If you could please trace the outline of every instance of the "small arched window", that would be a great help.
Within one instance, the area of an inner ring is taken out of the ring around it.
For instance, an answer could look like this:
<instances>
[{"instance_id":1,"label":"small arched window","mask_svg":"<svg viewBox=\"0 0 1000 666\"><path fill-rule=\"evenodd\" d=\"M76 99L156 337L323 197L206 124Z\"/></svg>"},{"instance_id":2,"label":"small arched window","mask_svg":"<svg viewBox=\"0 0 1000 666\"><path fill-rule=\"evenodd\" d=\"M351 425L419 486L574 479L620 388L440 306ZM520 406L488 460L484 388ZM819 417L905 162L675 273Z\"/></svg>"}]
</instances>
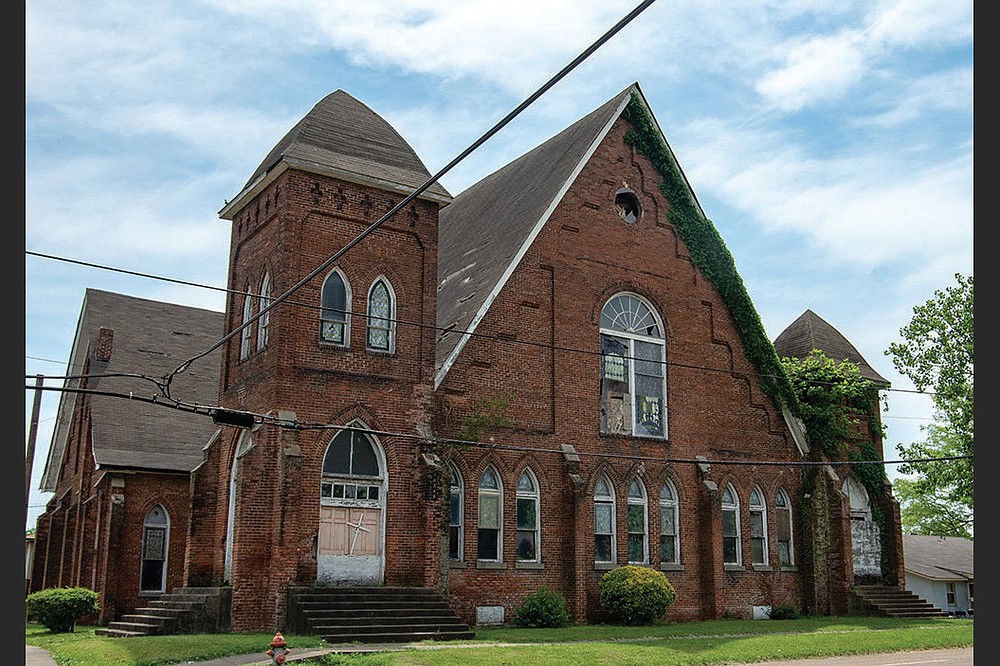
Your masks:
<instances>
[{"instance_id":1,"label":"small arched window","mask_svg":"<svg viewBox=\"0 0 1000 666\"><path fill-rule=\"evenodd\" d=\"M665 380L665 343L662 325L658 316L646 302L634 294L622 293L611 298L604 306L601 316L601 432L663 438L667 437L667 418Z\"/></svg>"},{"instance_id":2,"label":"small arched window","mask_svg":"<svg viewBox=\"0 0 1000 666\"><path fill-rule=\"evenodd\" d=\"M759 487L755 487L751 493L749 503L751 558L751 564L758 565L766 565L768 561L767 526L766 506L763 494Z\"/></svg>"},{"instance_id":3,"label":"small arched window","mask_svg":"<svg viewBox=\"0 0 1000 666\"><path fill-rule=\"evenodd\" d=\"M383 278L378 278L373 284L369 293L368 302L368 319L367 342L368 348L377 351L394 352L395 339L395 302L394 293L388 281Z\"/></svg>"},{"instance_id":4,"label":"small arched window","mask_svg":"<svg viewBox=\"0 0 1000 666\"><path fill-rule=\"evenodd\" d=\"M661 487L659 504L660 508L660 558L662 564L679 564L679 544L678 523L679 503L676 490L671 481L667 479Z\"/></svg>"},{"instance_id":5,"label":"small arched window","mask_svg":"<svg viewBox=\"0 0 1000 666\"><path fill-rule=\"evenodd\" d=\"M244 360L248 358L250 354L252 334L253 330L249 323L252 317L253 303L253 297L249 283L245 286L241 323L241 331L240 360Z\"/></svg>"},{"instance_id":6,"label":"small arched window","mask_svg":"<svg viewBox=\"0 0 1000 666\"><path fill-rule=\"evenodd\" d=\"M477 556L479 560L492 561L502 561L502 486L499 476L493 467L489 466L484 471L480 479L478 496L479 504Z\"/></svg>"},{"instance_id":7,"label":"small arched window","mask_svg":"<svg viewBox=\"0 0 1000 666\"><path fill-rule=\"evenodd\" d=\"M326 277L322 288L321 327L321 340L326 343L344 347L349 346L351 293L349 283L339 270L335 270Z\"/></svg>"},{"instance_id":8,"label":"small arched window","mask_svg":"<svg viewBox=\"0 0 1000 666\"><path fill-rule=\"evenodd\" d=\"M775 500L776 543L780 566L793 566L795 562L793 543L793 530L791 505L787 493L783 490L779 490Z\"/></svg>"},{"instance_id":9,"label":"small arched window","mask_svg":"<svg viewBox=\"0 0 1000 666\"><path fill-rule=\"evenodd\" d=\"M141 555L140 592L165 592L166 586L169 518L163 506L158 504L149 510L144 521Z\"/></svg>"},{"instance_id":10,"label":"small arched window","mask_svg":"<svg viewBox=\"0 0 1000 666\"><path fill-rule=\"evenodd\" d=\"M614 563L616 559L616 550L615 527L616 523L614 490L608 478L603 474L596 479L594 490L594 518L595 540L595 563Z\"/></svg>"},{"instance_id":11,"label":"small arched window","mask_svg":"<svg viewBox=\"0 0 1000 666\"><path fill-rule=\"evenodd\" d=\"M540 554L539 545L540 525L539 514L539 490L536 477L529 469L525 469L520 476L517 484L516 507L516 553L518 561L537 562Z\"/></svg>"},{"instance_id":12,"label":"small arched window","mask_svg":"<svg viewBox=\"0 0 1000 666\"><path fill-rule=\"evenodd\" d=\"M724 564L738 565L742 563L742 558L740 538L739 509L738 495L731 484L727 484L723 491L721 499L722 509L723 557Z\"/></svg>"},{"instance_id":13,"label":"small arched window","mask_svg":"<svg viewBox=\"0 0 1000 666\"><path fill-rule=\"evenodd\" d=\"M453 463L449 463L450 480L449 521L448 554L449 559L460 560L464 559L463 539L464 507L464 483L461 473Z\"/></svg>"},{"instance_id":14,"label":"small arched window","mask_svg":"<svg viewBox=\"0 0 1000 666\"><path fill-rule=\"evenodd\" d=\"M264 310L271 304L271 279L269 273L265 272L261 282L259 306L261 314L258 320L257 351L260 351L266 348L268 343L268 339L270 312Z\"/></svg>"},{"instance_id":15,"label":"small arched window","mask_svg":"<svg viewBox=\"0 0 1000 666\"><path fill-rule=\"evenodd\" d=\"M638 199L632 190L625 188L621 188L616 192L615 199L615 208L619 216L629 224L633 224L638 221L641 214L641 209Z\"/></svg>"},{"instance_id":16,"label":"small arched window","mask_svg":"<svg viewBox=\"0 0 1000 666\"><path fill-rule=\"evenodd\" d=\"M630 564L643 564L648 561L647 502L647 497L644 485L637 477L630 484L627 497L628 507L628 560Z\"/></svg>"}]
</instances>

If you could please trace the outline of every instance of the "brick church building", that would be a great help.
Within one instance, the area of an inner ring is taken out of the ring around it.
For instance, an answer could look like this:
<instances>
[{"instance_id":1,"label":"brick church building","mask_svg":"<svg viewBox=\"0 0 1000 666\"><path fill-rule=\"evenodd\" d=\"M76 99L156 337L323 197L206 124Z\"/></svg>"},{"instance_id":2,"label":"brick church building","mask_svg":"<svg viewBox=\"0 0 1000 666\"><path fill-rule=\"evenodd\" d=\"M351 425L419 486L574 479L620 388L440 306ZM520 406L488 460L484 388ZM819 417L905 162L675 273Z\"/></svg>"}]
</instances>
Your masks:
<instances>
[{"instance_id":1,"label":"brick church building","mask_svg":"<svg viewBox=\"0 0 1000 666\"><path fill-rule=\"evenodd\" d=\"M232 631L267 631L284 626L289 586L407 586L436 588L470 625L509 621L523 597L543 587L562 593L576 622L599 620L598 585L604 572L627 563L661 569L678 592L670 620L753 617L756 609L786 602L807 613L847 614L855 582L903 580L899 511L888 486L871 490L810 444L779 356L804 357L814 347L857 364L879 389L889 385L834 328L809 310L772 343L768 338L725 245L698 202L637 84L633 84L553 137L455 196L436 183L408 143L382 117L342 90L326 96L274 147L219 215L233 225L225 314L88 290L68 374L110 373L100 379L74 379L63 399L42 487L56 493L39 521L32 589L77 583L102 592L102 623L180 585L230 587ZM87 387L154 395L157 387L110 371L169 377L169 396L181 409L111 398ZM860 433L882 455L878 401ZM424 185L424 190L391 216L383 217Z\"/></svg>"}]
</instances>

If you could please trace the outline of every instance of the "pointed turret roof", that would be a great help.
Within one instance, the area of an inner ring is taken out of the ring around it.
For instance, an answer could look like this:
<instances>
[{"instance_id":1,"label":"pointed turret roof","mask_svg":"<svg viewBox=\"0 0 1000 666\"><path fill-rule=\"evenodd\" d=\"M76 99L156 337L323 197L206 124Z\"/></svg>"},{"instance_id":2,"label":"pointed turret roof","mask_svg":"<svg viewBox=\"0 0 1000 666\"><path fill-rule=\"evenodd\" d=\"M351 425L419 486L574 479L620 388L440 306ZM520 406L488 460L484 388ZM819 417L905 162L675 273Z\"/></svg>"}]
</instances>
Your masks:
<instances>
[{"instance_id":1,"label":"pointed turret roof","mask_svg":"<svg viewBox=\"0 0 1000 666\"><path fill-rule=\"evenodd\" d=\"M774 341L774 347L779 357L787 357L799 359L807 357L813 349L820 349L828 358L838 361L848 360L858 366L862 377L883 385L888 386L889 382L872 368L856 348L835 328L812 311L808 309L788 326Z\"/></svg>"},{"instance_id":2,"label":"pointed turret roof","mask_svg":"<svg viewBox=\"0 0 1000 666\"><path fill-rule=\"evenodd\" d=\"M274 146L249 179L239 194L220 211L221 218L230 219L250 197L254 196L287 168L294 168L407 195L430 179L431 175L413 149L386 120L343 90L338 89L321 100ZM451 201L451 194L436 181L422 193L420 197L443 203Z\"/></svg>"}]
</instances>

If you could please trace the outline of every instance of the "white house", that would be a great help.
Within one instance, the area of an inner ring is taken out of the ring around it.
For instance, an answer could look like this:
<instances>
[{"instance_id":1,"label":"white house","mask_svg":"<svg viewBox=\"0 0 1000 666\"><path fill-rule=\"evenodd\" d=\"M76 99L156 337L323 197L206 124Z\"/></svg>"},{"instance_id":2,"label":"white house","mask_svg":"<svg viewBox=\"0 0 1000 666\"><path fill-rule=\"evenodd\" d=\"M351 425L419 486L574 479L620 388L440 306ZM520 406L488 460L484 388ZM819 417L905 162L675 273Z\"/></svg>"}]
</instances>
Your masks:
<instances>
[{"instance_id":1,"label":"white house","mask_svg":"<svg viewBox=\"0 0 1000 666\"><path fill-rule=\"evenodd\" d=\"M959 616L972 615L974 591L973 554L973 540L957 537L945 537L905 534L903 538L905 579L907 589L945 611Z\"/></svg>"}]
</instances>

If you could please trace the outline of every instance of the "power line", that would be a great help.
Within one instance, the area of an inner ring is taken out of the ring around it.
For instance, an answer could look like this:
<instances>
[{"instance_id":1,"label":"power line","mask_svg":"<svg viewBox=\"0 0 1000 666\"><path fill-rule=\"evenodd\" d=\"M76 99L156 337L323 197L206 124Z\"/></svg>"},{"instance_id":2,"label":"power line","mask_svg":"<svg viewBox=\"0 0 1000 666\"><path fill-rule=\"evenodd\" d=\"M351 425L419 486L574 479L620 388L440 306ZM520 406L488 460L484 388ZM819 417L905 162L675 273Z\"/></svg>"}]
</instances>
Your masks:
<instances>
[{"instance_id":1,"label":"power line","mask_svg":"<svg viewBox=\"0 0 1000 666\"><path fill-rule=\"evenodd\" d=\"M314 423L286 419L269 414L260 414L230 410L208 405L187 405L168 398L164 399L157 396L146 396L83 388L37 387L26 385L26 388L94 395L132 400L210 417L217 420L221 416L244 416L251 422L293 430L345 430L389 438L417 440L432 444L493 450L558 454L566 455L562 449L523 446L493 442L486 443L473 440L440 437L338 424ZM574 451L579 456L682 464L799 467L834 465L859 466L905 464L929 462L946 462L975 458L971 455L899 460L796 461L707 459L702 457L690 458L677 458L603 452Z\"/></svg>"},{"instance_id":2,"label":"power line","mask_svg":"<svg viewBox=\"0 0 1000 666\"><path fill-rule=\"evenodd\" d=\"M404 198L365 230L328 258L285 292L274 299L257 313L218 341L214 345L186 361L173 370L165 379L168 389L173 377L182 372L193 362L207 355L256 321L322 272L432 185L529 106L653 3L654 0L644 0L589 47L496 124L443 168Z\"/></svg>"},{"instance_id":3,"label":"power line","mask_svg":"<svg viewBox=\"0 0 1000 666\"><path fill-rule=\"evenodd\" d=\"M394 324L433 330L439 333L451 333L511 345L522 345L544 350L576 353L601 357L603 352L573 347L506 337L469 330L457 330L453 325L445 327L397 318L380 316L379 320L392 322ZM151 279L177 283L225 292L229 294L252 298L260 298L257 293L219 287L145 273L141 273L43 253L26 251L27 254L53 260L80 264L95 268L131 274ZM731 374L734 370L723 368L713 368L705 366L671 361L660 361L648 359L637 359L647 363L653 363L665 366ZM354 318L367 319L368 314L349 309L324 308L320 305L287 299L285 304L317 311L331 309ZM889 387L878 390L890 392L933 396L934 392ZM622 356L625 360L637 360L636 357ZM762 377L773 377L770 375L758 374ZM820 384L824 382L814 382Z\"/></svg>"}]
</instances>

